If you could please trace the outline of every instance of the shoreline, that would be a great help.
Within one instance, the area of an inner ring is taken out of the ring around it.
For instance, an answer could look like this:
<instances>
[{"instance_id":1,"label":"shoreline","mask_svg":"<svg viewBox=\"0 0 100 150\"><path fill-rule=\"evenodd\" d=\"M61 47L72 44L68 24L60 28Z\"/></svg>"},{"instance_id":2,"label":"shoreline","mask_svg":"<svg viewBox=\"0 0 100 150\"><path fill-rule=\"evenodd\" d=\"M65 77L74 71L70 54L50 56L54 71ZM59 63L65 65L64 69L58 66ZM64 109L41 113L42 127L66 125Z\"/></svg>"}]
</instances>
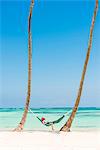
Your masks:
<instances>
[{"instance_id":1,"label":"shoreline","mask_svg":"<svg viewBox=\"0 0 100 150\"><path fill-rule=\"evenodd\" d=\"M100 128L71 128L70 132L100 132ZM39 132L37 131L42 132L53 132L52 130L49 129L51 128L45 130L41 129L24 129L20 132ZM12 132L14 128L4 129L6 128L0 128L0 132ZM59 132L59 130L54 130L54 131L55 132Z\"/></svg>"}]
</instances>

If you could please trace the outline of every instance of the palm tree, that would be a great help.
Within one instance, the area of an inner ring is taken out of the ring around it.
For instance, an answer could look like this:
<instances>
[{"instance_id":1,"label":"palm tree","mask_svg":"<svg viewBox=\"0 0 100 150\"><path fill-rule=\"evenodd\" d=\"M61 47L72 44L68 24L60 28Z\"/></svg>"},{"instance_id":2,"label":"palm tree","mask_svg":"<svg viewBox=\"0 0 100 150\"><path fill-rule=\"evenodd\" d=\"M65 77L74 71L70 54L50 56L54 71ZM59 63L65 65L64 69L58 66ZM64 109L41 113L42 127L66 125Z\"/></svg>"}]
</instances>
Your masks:
<instances>
[{"instance_id":1,"label":"palm tree","mask_svg":"<svg viewBox=\"0 0 100 150\"><path fill-rule=\"evenodd\" d=\"M96 0L96 5L94 10L93 19L92 17L92 22L90 30L90 33L88 46L87 53L83 69L82 76L80 82L80 84L77 97L76 100L73 110L68 120L65 124L60 130L61 131L66 131L64 132L69 131L70 131L70 128L72 124L73 120L75 117L75 115L77 111L79 104L82 92L84 80L85 76L88 63L88 62L90 55L91 48L92 44L92 39L93 33L94 25L96 18L98 7L98 0Z\"/></svg>"},{"instance_id":2,"label":"palm tree","mask_svg":"<svg viewBox=\"0 0 100 150\"><path fill-rule=\"evenodd\" d=\"M32 11L34 4L34 0L31 0L30 11L29 10L28 25L28 82L27 93L26 102L23 115L21 120L17 128L14 129L14 131L19 131L23 130L24 124L25 124L28 111L30 101L31 89L31 81L32 67L32 46L31 31L31 25Z\"/></svg>"}]
</instances>

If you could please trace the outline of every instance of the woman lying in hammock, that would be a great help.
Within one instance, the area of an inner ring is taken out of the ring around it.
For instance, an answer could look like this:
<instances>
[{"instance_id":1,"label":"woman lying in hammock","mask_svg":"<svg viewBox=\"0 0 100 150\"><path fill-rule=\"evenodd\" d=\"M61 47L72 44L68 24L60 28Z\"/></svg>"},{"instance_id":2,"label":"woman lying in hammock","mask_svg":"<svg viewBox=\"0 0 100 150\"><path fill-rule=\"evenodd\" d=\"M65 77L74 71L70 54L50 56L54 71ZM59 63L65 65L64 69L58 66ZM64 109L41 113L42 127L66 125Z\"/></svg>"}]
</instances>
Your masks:
<instances>
[{"instance_id":1,"label":"woman lying in hammock","mask_svg":"<svg viewBox=\"0 0 100 150\"><path fill-rule=\"evenodd\" d=\"M66 116L64 115L69 115L67 114L71 113L72 109L69 111L65 113L59 118L56 120L52 121L48 122L50 121L46 122L45 120L46 120L44 117L40 118L36 115L35 114L30 108L28 112L30 112L34 115L35 115L38 120L44 125L49 127L50 126L51 126L53 131L54 131L53 125L58 123Z\"/></svg>"},{"instance_id":2,"label":"woman lying in hammock","mask_svg":"<svg viewBox=\"0 0 100 150\"><path fill-rule=\"evenodd\" d=\"M59 123L65 116L64 114L63 116L54 121L48 122L44 121L46 120L43 116L41 119L38 117L37 117L42 123L43 124L46 126L51 126L53 131L54 131L54 126L52 125Z\"/></svg>"}]
</instances>

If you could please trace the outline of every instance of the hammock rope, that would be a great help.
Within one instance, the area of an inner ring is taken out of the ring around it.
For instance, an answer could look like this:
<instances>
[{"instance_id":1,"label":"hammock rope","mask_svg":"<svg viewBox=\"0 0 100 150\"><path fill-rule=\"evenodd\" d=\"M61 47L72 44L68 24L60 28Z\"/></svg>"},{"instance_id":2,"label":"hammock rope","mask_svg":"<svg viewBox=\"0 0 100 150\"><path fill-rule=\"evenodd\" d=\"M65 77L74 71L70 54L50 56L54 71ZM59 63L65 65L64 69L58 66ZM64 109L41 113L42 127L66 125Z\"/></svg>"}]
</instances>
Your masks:
<instances>
[{"instance_id":1,"label":"hammock rope","mask_svg":"<svg viewBox=\"0 0 100 150\"><path fill-rule=\"evenodd\" d=\"M42 121L30 108L28 112L31 112L43 125L47 126L51 126L51 125L59 123L65 116L71 113L72 109L65 113L59 118L56 120L44 123Z\"/></svg>"}]
</instances>

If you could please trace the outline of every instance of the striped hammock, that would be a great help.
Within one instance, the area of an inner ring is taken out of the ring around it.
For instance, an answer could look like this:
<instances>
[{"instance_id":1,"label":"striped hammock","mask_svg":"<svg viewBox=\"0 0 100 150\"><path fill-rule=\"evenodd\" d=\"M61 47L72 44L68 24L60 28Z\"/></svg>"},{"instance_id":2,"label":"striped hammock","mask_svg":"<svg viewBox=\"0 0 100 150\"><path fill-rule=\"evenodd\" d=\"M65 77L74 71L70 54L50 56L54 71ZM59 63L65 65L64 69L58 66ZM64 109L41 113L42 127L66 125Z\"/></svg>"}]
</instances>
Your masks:
<instances>
[{"instance_id":1,"label":"striped hammock","mask_svg":"<svg viewBox=\"0 0 100 150\"><path fill-rule=\"evenodd\" d=\"M44 125L49 127L50 126L54 124L56 124L60 122L65 116L67 114L68 115L72 110L72 109L66 113L61 116L61 117L56 120L48 122L43 123L41 119L42 118L40 118L36 115L35 114L30 108L29 111L30 112L34 115L35 115L38 120Z\"/></svg>"}]
</instances>

